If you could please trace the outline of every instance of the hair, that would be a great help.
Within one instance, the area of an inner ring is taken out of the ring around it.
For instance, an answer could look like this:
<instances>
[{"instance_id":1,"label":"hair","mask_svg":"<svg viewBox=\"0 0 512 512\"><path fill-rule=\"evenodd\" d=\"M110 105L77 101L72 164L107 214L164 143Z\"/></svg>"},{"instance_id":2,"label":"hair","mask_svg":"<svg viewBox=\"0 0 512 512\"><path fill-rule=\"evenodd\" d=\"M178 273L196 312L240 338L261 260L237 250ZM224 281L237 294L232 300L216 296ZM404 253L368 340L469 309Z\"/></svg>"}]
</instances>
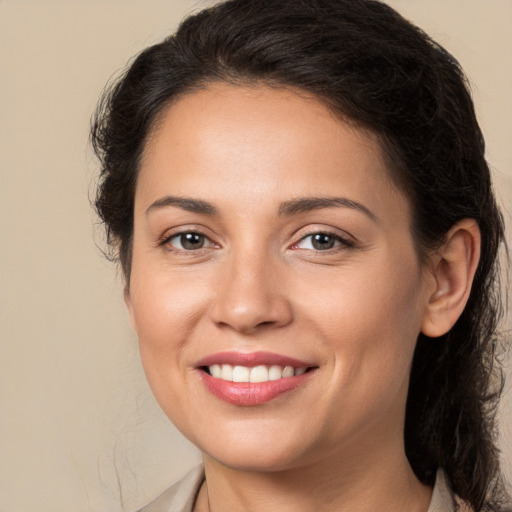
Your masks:
<instances>
[{"instance_id":1,"label":"hair","mask_svg":"<svg viewBox=\"0 0 512 512\"><path fill-rule=\"evenodd\" d=\"M467 305L453 328L445 335L433 340L420 333L412 365L409 394L406 407L405 446L409 461L419 480L432 486L438 468L444 468L455 493L477 511L500 511L505 499L495 439L495 414L503 379L496 360L497 326L502 311L499 286L498 251L504 236L503 221L492 192L490 173L484 155L484 140L478 125L466 77L457 61L442 47L384 3L372 0L232 0L213 6L185 19L175 34L141 52L115 83L106 89L96 111L91 134L93 147L102 164L95 206L104 224L112 256L119 260L129 287L133 225L133 208L138 169L146 140L164 108L181 96L215 82L249 86L288 87L311 94L342 118L376 133L392 178L410 201L412 212L412 235L421 256L440 246L451 227L463 218L475 218L481 231L481 256Z\"/></svg>"}]
</instances>

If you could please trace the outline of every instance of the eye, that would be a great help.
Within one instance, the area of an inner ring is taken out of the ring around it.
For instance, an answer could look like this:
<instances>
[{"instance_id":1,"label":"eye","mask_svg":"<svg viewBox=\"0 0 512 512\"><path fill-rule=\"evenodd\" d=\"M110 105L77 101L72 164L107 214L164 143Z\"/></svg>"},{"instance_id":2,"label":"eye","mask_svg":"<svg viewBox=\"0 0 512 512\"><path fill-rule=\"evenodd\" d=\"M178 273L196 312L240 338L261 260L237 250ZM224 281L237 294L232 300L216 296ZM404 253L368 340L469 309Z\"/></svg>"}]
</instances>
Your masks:
<instances>
[{"instance_id":1,"label":"eye","mask_svg":"<svg viewBox=\"0 0 512 512\"><path fill-rule=\"evenodd\" d=\"M183 251L193 251L209 247L214 245L206 236L198 232L191 231L189 232L184 232L173 235L165 240L163 244L169 245L173 248Z\"/></svg>"},{"instance_id":2,"label":"eye","mask_svg":"<svg viewBox=\"0 0 512 512\"><path fill-rule=\"evenodd\" d=\"M338 235L324 232L316 232L308 235L302 238L299 242L294 245L294 248L319 251L325 251L340 246L353 247L353 243Z\"/></svg>"}]
</instances>

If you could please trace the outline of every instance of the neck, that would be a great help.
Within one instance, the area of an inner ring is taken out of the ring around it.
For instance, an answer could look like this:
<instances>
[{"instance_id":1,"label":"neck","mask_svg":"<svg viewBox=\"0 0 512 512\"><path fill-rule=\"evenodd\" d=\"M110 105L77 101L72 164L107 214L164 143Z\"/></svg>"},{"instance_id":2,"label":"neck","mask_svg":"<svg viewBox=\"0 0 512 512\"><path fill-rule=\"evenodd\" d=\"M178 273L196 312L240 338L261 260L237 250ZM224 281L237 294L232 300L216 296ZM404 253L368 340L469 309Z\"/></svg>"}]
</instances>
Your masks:
<instances>
[{"instance_id":1,"label":"neck","mask_svg":"<svg viewBox=\"0 0 512 512\"><path fill-rule=\"evenodd\" d=\"M396 512L427 512L432 490L420 483L415 476L404 453L402 438L393 443L379 443L364 451L346 449L305 465L279 471L266 472L242 470L230 468L205 455L204 459L206 480L197 501L195 512L216 512L228 510L235 512L258 512L272 510L283 512L309 512L313 510L320 512L367 512L377 510L392 510Z\"/></svg>"}]
</instances>

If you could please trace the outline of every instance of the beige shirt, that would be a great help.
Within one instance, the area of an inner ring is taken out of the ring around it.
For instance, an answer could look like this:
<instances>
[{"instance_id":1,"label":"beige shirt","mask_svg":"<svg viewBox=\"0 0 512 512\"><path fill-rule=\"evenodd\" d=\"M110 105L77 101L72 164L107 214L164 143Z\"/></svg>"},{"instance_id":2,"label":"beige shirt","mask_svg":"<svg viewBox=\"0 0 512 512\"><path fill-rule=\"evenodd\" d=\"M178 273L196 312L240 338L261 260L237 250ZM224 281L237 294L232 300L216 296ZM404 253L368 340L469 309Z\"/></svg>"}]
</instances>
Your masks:
<instances>
[{"instance_id":1,"label":"beige shirt","mask_svg":"<svg viewBox=\"0 0 512 512\"><path fill-rule=\"evenodd\" d=\"M142 508L139 512L193 512L193 508L196 497L204 480L204 468L200 465L191 470L181 479L166 490L154 500ZM428 512L455 512L455 507L454 497L443 471L439 470L437 473L431 501Z\"/></svg>"}]
</instances>

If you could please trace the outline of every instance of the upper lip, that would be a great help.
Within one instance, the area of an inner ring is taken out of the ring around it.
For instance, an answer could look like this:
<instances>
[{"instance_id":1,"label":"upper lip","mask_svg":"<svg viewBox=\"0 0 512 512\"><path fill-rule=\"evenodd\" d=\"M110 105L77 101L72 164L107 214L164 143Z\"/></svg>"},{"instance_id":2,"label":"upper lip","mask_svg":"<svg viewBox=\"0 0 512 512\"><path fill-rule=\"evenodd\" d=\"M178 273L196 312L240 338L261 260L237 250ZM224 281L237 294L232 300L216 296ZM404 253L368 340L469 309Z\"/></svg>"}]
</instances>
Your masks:
<instances>
[{"instance_id":1,"label":"upper lip","mask_svg":"<svg viewBox=\"0 0 512 512\"><path fill-rule=\"evenodd\" d=\"M317 366L314 364L287 356L269 352L248 352L227 351L217 353L207 356L196 363L196 367L201 367L210 366L216 364L229 364L235 366L241 366L252 367L262 365L269 365L290 366L295 368L310 367Z\"/></svg>"}]
</instances>

